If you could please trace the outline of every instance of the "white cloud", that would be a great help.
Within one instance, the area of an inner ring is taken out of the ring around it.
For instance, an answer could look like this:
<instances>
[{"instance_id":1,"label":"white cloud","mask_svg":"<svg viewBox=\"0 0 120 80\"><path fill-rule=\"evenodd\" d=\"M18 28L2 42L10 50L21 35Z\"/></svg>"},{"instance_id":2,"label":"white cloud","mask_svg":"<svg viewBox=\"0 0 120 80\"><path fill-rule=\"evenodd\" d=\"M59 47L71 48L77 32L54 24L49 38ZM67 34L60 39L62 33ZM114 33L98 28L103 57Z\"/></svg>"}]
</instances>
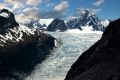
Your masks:
<instances>
[{"instance_id":1,"label":"white cloud","mask_svg":"<svg viewBox=\"0 0 120 80\"><path fill-rule=\"evenodd\" d=\"M55 6L54 9L56 11L62 11L66 10L69 6L69 5L68 1L62 1L62 2Z\"/></svg>"},{"instance_id":2,"label":"white cloud","mask_svg":"<svg viewBox=\"0 0 120 80\"><path fill-rule=\"evenodd\" d=\"M90 13L94 15L99 12L101 11L101 9L89 8L90 9L82 8L77 8L76 10L76 14L81 15L82 14L84 10L89 10Z\"/></svg>"},{"instance_id":3,"label":"white cloud","mask_svg":"<svg viewBox=\"0 0 120 80\"><path fill-rule=\"evenodd\" d=\"M40 12L39 8L33 7L35 8L27 8L23 10L23 13L27 16L35 16L32 18L39 18Z\"/></svg>"},{"instance_id":4,"label":"white cloud","mask_svg":"<svg viewBox=\"0 0 120 80\"><path fill-rule=\"evenodd\" d=\"M83 8L77 8L75 14L80 14L85 10L87 9Z\"/></svg>"},{"instance_id":5,"label":"white cloud","mask_svg":"<svg viewBox=\"0 0 120 80\"><path fill-rule=\"evenodd\" d=\"M29 22L29 20L27 16L26 16L22 13L18 15L16 15L16 18L17 22L21 23L25 23Z\"/></svg>"},{"instance_id":6,"label":"white cloud","mask_svg":"<svg viewBox=\"0 0 120 80\"><path fill-rule=\"evenodd\" d=\"M22 22L27 21L27 22L31 20L32 19L36 20L39 19L40 19L40 12L39 8L36 7L43 1L41 0L4 0L4 3L0 3L0 9L6 8L7 9L15 13L16 17L18 21L18 22Z\"/></svg>"},{"instance_id":7,"label":"white cloud","mask_svg":"<svg viewBox=\"0 0 120 80\"><path fill-rule=\"evenodd\" d=\"M92 8L90 12L92 13L90 14L94 14L93 15L101 11L103 9L97 9L93 8L93 10Z\"/></svg>"},{"instance_id":8,"label":"white cloud","mask_svg":"<svg viewBox=\"0 0 120 80\"><path fill-rule=\"evenodd\" d=\"M16 10L17 9L24 8L28 6L36 6L42 2L42 0L5 0L4 3L6 3L6 4L5 8L9 8L8 9L10 8L12 11ZM9 7L9 6L10 6L11 7Z\"/></svg>"},{"instance_id":9,"label":"white cloud","mask_svg":"<svg viewBox=\"0 0 120 80\"><path fill-rule=\"evenodd\" d=\"M4 3L6 4L5 7L5 8L11 10L9 11L14 11L21 8L25 7L24 2L24 0L5 0Z\"/></svg>"},{"instance_id":10,"label":"white cloud","mask_svg":"<svg viewBox=\"0 0 120 80\"><path fill-rule=\"evenodd\" d=\"M59 4L55 5L56 4L52 2L49 0L4 0L4 3L0 3L0 8L2 8L0 9L5 8L13 12L15 15L17 21L22 23L24 22L28 22L32 20L39 20L41 18L62 18L66 16L64 9L65 11L69 6L69 5L68 1L61 1ZM39 10L41 9L37 7L39 7L38 5L41 3L44 3L47 4L45 5L54 9L51 10L46 11L48 10Z\"/></svg>"},{"instance_id":11,"label":"white cloud","mask_svg":"<svg viewBox=\"0 0 120 80\"><path fill-rule=\"evenodd\" d=\"M35 8L28 8L24 9L22 13L16 16L18 22L19 22L23 23L28 22L32 20L39 20L40 18L40 10L38 8L34 7Z\"/></svg>"},{"instance_id":12,"label":"white cloud","mask_svg":"<svg viewBox=\"0 0 120 80\"><path fill-rule=\"evenodd\" d=\"M93 5L98 6L99 6L105 2L105 0L95 0L97 1L93 3Z\"/></svg>"},{"instance_id":13,"label":"white cloud","mask_svg":"<svg viewBox=\"0 0 120 80\"><path fill-rule=\"evenodd\" d=\"M41 1L43 0L27 0L26 4L27 3L29 5L37 5L43 2Z\"/></svg>"},{"instance_id":14,"label":"white cloud","mask_svg":"<svg viewBox=\"0 0 120 80\"><path fill-rule=\"evenodd\" d=\"M0 3L0 9L2 9L6 6L5 5L4 3Z\"/></svg>"},{"instance_id":15,"label":"white cloud","mask_svg":"<svg viewBox=\"0 0 120 80\"><path fill-rule=\"evenodd\" d=\"M5 2L9 5L10 4L14 6L16 6L16 8L21 8L19 7L23 6L23 2L24 4L23 0L5 0Z\"/></svg>"},{"instance_id":16,"label":"white cloud","mask_svg":"<svg viewBox=\"0 0 120 80\"><path fill-rule=\"evenodd\" d=\"M41 16L40 14L41 18L45 19L43 18L64 18L66 15L67 14L63 11L60 12L52 10L50 11L41 11Z\"/></svg>"}]
</instances>

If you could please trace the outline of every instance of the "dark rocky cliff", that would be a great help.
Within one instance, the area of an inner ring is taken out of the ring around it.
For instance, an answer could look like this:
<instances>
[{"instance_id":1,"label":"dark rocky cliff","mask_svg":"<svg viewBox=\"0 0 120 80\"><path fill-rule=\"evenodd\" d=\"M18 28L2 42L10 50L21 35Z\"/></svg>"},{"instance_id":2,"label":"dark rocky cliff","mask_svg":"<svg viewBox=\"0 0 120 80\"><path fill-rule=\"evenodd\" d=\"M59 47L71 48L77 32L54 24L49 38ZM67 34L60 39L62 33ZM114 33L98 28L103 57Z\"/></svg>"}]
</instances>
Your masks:
<instances>
[{"instance_id":1,"label":"dark rocky cliff","mask_svg":"<svg viewBox=\"0 0 120 80\"><path fill-rule=\"evenodd\" d=\"M59 19L55 19L51 22L50 26L49 24L46 30L49 31L66 31L68 29L64 21Z\"/></svg>"},{"instance_id":2,"label":"dark rocky cliff","mask_svg":"<svg viewBox=\"0 0 120 80\"><path fill-rule=\"evenodd\" d=\"M77 61L73 64L66 77L65 80L120 80L120 19L117 20L112 22L111 22L106 29L102 36L102 38L86 51L79 57Z\"/></svg>"},{"instance_id":3,"label":"dark rocky cliff","mask_svg":"<svg viewBox=\"0 0 120 80\"><path fill-rule=\"evenodd\" d=\"M0 80L23 80L25 76L29 75L37 64L42 62L47 56L48 55L50 54L50 50L52 50L55 45L54 43L55 39L55 38L47 34L45 34L38 30L33 28L34 29L21 25L19 25L16 21L13 13L5 9L1 10L1 13L5 12L6 13L10 15L7 17L0 16Z\"/></svg>"}]
</instances>

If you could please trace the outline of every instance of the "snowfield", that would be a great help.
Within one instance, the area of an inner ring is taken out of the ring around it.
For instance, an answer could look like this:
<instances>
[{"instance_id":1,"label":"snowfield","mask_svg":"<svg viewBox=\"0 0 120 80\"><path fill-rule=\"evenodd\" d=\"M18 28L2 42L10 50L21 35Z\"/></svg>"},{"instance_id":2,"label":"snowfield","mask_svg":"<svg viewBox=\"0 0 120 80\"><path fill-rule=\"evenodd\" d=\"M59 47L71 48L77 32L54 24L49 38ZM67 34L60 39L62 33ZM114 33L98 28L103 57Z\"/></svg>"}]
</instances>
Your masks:
<instances>
[{"instance_id":1,"label":"snowfield","mask_svg":"<svg viewBox=\"0 0 120 80\"><path fill-rule=\"evenodd\" d=\"M52 54L50 54L46 60L41 64L37 65L36 69L35 69L31 75L26 78L26 80L64 80L65 77L72 64L77 60L80 55L92 45L98 40L101 38L102 34L102 32L91 32L87 33L76 30L69 30L66 32L48 32L48 33L57 38L59 43L60 43L59 47L57 47L53 52L52 50Z\"/></svg>"},{"instance_id":2,"label":"snowfield","mask_svg":"<svg viewBox=\"0 0 120 80\"><path fill-rule=\"evenodd\" d=\"M45 25L44 24L47 26L55 19L50 18L51 19L40 19L39 21L41 25Z\"/></svg>"}]
</instances>

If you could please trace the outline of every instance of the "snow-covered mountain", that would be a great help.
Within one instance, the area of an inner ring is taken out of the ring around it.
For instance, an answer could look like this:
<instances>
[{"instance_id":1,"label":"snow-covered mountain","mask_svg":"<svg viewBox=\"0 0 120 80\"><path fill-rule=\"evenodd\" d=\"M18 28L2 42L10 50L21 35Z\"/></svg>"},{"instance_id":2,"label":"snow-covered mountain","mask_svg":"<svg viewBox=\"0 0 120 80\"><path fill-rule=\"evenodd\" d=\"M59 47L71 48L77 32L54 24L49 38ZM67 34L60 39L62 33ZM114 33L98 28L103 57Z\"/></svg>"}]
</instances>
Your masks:
<instances>
[{"instance_id":1,"label":"snow-covered mountain","mask_svg":"<svg viewBox=\"0 0 120 80\"><path fill-rule=\"evenodd\" d=\"M46 30L46 29L48 26L54 19L50 18L51 19L46 19L34 20L29 21L31 22L24 23L20 23L22 24L29 27L30 28L34 28L42 30Z\"/></svg>"},{"instance_id":2,"label":"snow-covered mountain","mask_svg":"<svg viewBox=\"0 0 120 80\"><path fill-rule=\"evenodd\" d=\"M79 29L79 30L88 32L91 31L100 31L104 32L105 29L110 22L110 20L103 20L99 19L96 15L90 14L92 13L88 10L84 10L80 16L81 17L74 17L70 19L67 21L62 20L58 18L56 19L51 18L49 19L45 19L35 20L37 21L32 20L31 22L24 24L30 27L38 28L39 29L49 31L65 31L69 29Z\"/></svg>"},{"instance_id":3,"label":"snow-covered mountain","mask_svg":"<svg viewBox=\"0 0 120 80\"><path fill-rule=\"evenodd\" d=\"M109 23L109 21L107 20L104 21L100 19L95 15L91 14L89 10L84 10L81 15L80 17L73 18L67 22L66 23L69 29L79 29L83 31L84 30L86 30L89 31L87 30L92 31L104 31L106 27Z\"/></svg>"},{"instance_id":4,"label":"snow-covered mountain","mask_svg":"<svg viewBox=\"0 0 120 80\"><path fill-rule=\"evenodd\" d=\"M9 15L7 16L0 16L0 80L23 80L24 77L31 73L31 72L37 64L42 62L47 56L48 55L50 54L50 50L54 48L55 47L55 43L56 39L53 37L47 34L46 34L39 30L35 28L30 28L27 26L19 24L16 21L14 17L14 14L6 9L4 9L0 11L0 13L5 13Z\"/></svg>"},{"instance_id":5,"label":"snow-covered mountain","mask_svg":"<svg viewBox=\"0 0 120 80\"><path fill-rule=\"evenodd\" d=\"M42 29L44 27L41 25L38 20L31 20L30 22L24 23L23 25L28 26L30 28ZM21 24L22 24L22 23Z\"/></svg>"}]
</instances>

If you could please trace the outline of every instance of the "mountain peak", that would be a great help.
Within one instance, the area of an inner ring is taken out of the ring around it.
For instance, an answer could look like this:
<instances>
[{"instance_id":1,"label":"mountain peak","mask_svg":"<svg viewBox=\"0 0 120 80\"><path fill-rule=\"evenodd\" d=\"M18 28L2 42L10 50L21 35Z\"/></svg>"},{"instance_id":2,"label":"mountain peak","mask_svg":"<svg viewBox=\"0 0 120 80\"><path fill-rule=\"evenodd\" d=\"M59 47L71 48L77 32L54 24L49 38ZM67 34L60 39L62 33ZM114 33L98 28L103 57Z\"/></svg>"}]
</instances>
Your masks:
<instances>
[{"instance_id":1,"label":"mountain peak","mask_svg":"<svg viewBox=\"0 0 120 80\"><path fill-rule=\"evenodd\" d=\"M4 33L8 28L13 28L19 26L19 25L16 21L13 13L9 11L6 9L2 9L0 12L0 14L4 13L8 15L6 16L0 16L0 34Z\"/></svg>"},{"instance_id":2,"label":"mountain peak","mask_svg":"<svg viewBox=\"0 0 120 80\"><path fill-rule=\"evenodd\" d=\"M48 24L47 31L66 31L67 29L67 27L64 21L65 20L63 20L56 18L56 20L55 18L49 26Z\"/></svg>"},{"instance_id":3,"label":"mountain peak","mask_svg":"<svg viewBox=\"0 0 120 80\"><path fill-rule=\"evenodd\" d=\"M69 28L74 29L79 29L83 31L85 27L90 28L92 27L93 28L89 30L96 31L104 31L106 27L109 22L105 21L102 20L97 17L96 15L92 14L90 10L89 9L85 9L87 10L84 10L79 18L75 18L70 20L66 23Z\"/></svg>"},{"instance_id":4,"label":"mountain peak","mask_svg":"<svg viewBox=\"0 0 120 80\"><path fill-rule=\"evenodd\" d=\"M90 14L90 11L87 9L83 11L82 14L82 15L86 15Z\"/></svg>"}]
</instances>

